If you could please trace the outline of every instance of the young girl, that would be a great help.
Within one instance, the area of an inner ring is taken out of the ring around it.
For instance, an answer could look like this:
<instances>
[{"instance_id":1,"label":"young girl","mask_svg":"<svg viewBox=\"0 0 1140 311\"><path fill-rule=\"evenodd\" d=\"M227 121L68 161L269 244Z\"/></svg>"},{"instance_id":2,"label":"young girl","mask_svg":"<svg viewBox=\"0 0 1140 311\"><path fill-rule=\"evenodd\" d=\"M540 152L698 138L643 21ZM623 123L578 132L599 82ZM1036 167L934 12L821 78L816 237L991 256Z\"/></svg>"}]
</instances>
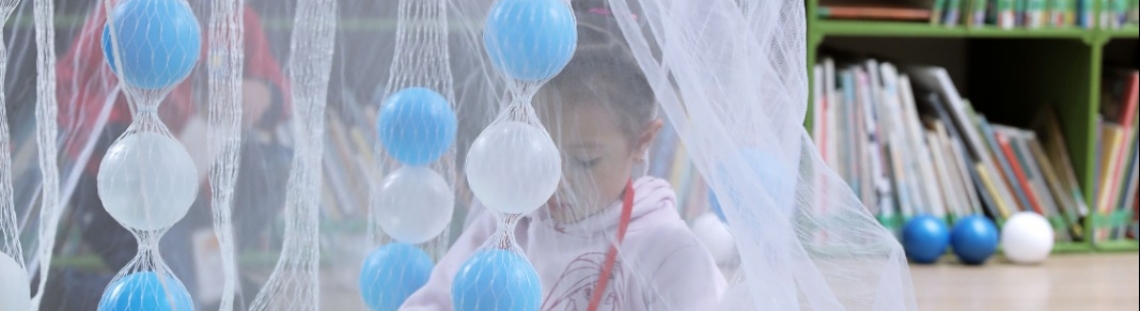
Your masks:
<instances>
[{"instance_id":1,"label":"young girl","mask_svg":"<svg viewBox=\"0 0 1140 311\"><path fill-rule=\"evenodd\" d=\"M656 105L652 91L624 43L613 17L604 9L589 9L579 14L579 46L571 63L537 95L534 106L563 154L563 181L558 191L546 206L520 220L515 232L518 245L535 268L541 281L543 296L541 311L614 310L630 311L705 310L716 305L726 284L713 260L676 212L674 192L666 181L651 177L634 178L645 173L637 167L645 165L647 151L663 124L655 115ZM437 265L428 283L406 301L401 310L452 310L451 283L463 263L497 231L497 219L482 207L473 207L462 235Z\"/></svg>"}]
</instances>

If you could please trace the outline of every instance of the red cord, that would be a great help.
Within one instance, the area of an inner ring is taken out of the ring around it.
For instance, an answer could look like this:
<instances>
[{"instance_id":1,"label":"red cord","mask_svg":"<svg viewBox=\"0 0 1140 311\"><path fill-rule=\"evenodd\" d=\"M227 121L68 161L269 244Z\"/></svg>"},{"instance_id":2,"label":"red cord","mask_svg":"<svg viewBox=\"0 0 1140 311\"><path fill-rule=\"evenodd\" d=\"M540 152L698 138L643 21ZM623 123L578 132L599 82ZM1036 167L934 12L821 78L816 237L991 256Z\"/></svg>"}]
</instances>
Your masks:
<instances>
[{"instance_id":1,"label":"red cord","mask_svg":"<svg viewBox=\"0 0 1140 311\"><path fill-rule=\"evenodd\" d=\"M627 183L624 197L621 217L617 234L617 239L616 244L612 245L608 251L605 262L601 271L600 277L593 292L587 311L596 311L599 306L616 262L617 251L618 247L624 239L631 218L634 195L632 180Z\"/></svg>"}]
</instances>

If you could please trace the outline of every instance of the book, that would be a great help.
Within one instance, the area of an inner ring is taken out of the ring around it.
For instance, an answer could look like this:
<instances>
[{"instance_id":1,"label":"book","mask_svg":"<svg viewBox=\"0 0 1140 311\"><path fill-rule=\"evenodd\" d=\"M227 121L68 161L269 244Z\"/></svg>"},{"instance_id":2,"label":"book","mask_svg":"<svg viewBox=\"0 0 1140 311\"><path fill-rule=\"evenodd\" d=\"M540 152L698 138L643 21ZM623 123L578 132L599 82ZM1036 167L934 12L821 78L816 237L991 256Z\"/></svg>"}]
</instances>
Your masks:
<instances>
[{"instance_id":1,"label":"book","mask_svg":"<svg viewBox=\"0 0 1140 311\"><path fill-rule=\"evenodd\" d=\"M996 0L996 23L999 28L1004 29L1014 29L1017 25L1016 3L1018 0Z\"/></svg>"},{"instance_id":2,"label":"book","mask_svg":"<svg viewBox=\"0 0 1140 311\"><path fill-rule=\"evenodd\" d=\"M929 21L932 14L930 8L919 8L867 5L868 6L845 5L821 5L817 10L817 15L822 18L827 19L877 20L910 21Z\"/></svg>"},{"instance_id":3,"label":"book","mask_svg":"<svg viewBox=\"0 0 1140 311\"><path fill-rule=\"evenodd\" d=\"M1006 131L1000 129L996 129L995 138L1011 169L1013 174L1007 177L1019 187L1020 195L1027 204L1024 204L1026 211L1032 211L1046 217L1048 214L1042 207L1038 201L1037 196L1033 188L1029 183L1024 172L1025 171L1022 164L1014 153L1010 136Z\"/></svg>"},{"instance_id":4,"label":"book","mask_svg":"<svg viewBox=\"0 0 1140 311\"><path fill-rule=\"evenodd\" d=\"M1015 177L1012 167L999 144L994 130L984 116L979 116L979 127L983 132L996 163L997 168L990 171L991 176L998 187L1004 186L1008 191L1004 192L1003 196L1008 202L1007 204L1013 213L1030 210L1031 206Z\"/></svg>"},{"instance_id":5,"label":"book","mask_svg":"<svg viewBox=\"0 0 1140 311\"><path fill-rule=\"evenodd\" d=\"M945 14L949 0L935 0L932 5L931 10L931 14L930 25L939 25L943 23L944 14Z\"/></svg>"},{"instance_id":6,"label":"book","mask_svg":"<svg viewBox=\"0 0 1140 311\"><path fill-rule=\"evenodd\" d=\"M1069 224L1067 229L1073 240L1081 240L1083 235L1083 225L1078 213L1077 203L1073 202L1073 198L1052 165L1053 161L1049 159L1045 150L1037 139L1032 139L1029 143L1030 150L1039 166L1048 188L1059 208L1058 212L1065 218L1065 222Z\"/></svg>"},{"instance_id":7,"label":"book","mask_svg":"<svg viewBox=\"0 0 1140 311\"><path fill-rule=\"evenodd\" d=\"M945 136L945 130L943 125L940 120L928 120L927 140L930 146L930 156L933 160L935 165L935 171L938 177L938 184L943 194L944 199L944 205L952 218L966 215L963 211L963 205L960 200L962 196L948 168L947 162L944 158L945 152L945 142L943 139Z\"/></svg>"},{"instance_id":8,"label":"book","mask_svg":"<svg viewBox=\"0 0 1140 311\"><path fill-rule=\"evenodd\" d=\"M974 27L981 27L986 25L987 14L987 10L988 4L986 0L970 0L971 6L969 13L968 21L967 25Z\"/></svg>"},{"instance_id":9,"label":"book","mask_svg":"<svg viewBox=\"0 0 1140 311\"><path fill-rule=\"evenodd\" d=\"M1057 115L1055 106L1048 106L1040 110L1034 121L1034 128L1040 135L1040 141L1051 161L1052 167L1059 177L1059 183L1067 190L1066 194L1075 205L1077 217L1082 218L1087 217L1089 210L1085 196L1078 180L1069 155L1069 149L1061 129L1061 122Z\"/></svg>"},{"instance_id":10,"label":"book","mask_svg":"<svg viewBox=\"0 0 1140 311\"><path fill-rule=\"evenodd\" d=\"M1076 0L1076 21L1078 26L1085 29L1092 29L1095 25L1094 20L1095 22L1093 7L1095 0Z\"/></svg>"},{"instance_id":11,"label":"book","mask_svg":"<svg viewBox=\"0 0 1140 311\"><path fill-rule=\"evenodd\" d=\"M1047 25L1046 13L1047 11L1047 5L1046 0L1026 0L1026 5L1025 12L1026 16L1025 20L1027 28L1032 29L1037 29L1042 28Z\"/></svg>"},{"instance_id":12,"label":"book","mask_svg":"<svg viewBox=\"0 0 1140 311\"><path fill-rule=\"evenodd\" d=\"M1070 236L1065 224L1065 218L1061 213L1052 193L1051 189L1047 185L1040 166L1030 149L1030 141L1036 140L1033 132L1019 129L1014 140L1013 148L1017 157L1025 169L1026 177L1032 188L1036 198L1044 210L1047 218L1051 220L1055 227L1055 236L1058 241L1072 241L1072 236Z\"/></svg>"},{"instance_id":13,"label":"book","mask_svg":"<svg viewBox=\"0 0 1140 311\"><path fill-rule=\"evenodd\" d=\"M1137 145L1134 137L1131 147L1132 146L1128 161L1129 165L1126 167L1125 172L1130 172L1123 183L1119 192L1120 194L1116 199L1114 205L1114 212L1127 212L1132 203L1131 201L1137 196L1137 179L1140 174L1140 167L1137 162ZM1113 239L1124 239L1127 225L1114 229Z\"/></svg>"},{"instance_id":14,"label":"book","mask_svg":"<svg viewBox=\"0 0 1140 311\"><path fill-rule=\"evenodd\" d=\"M922 155L928 154L928 147L925 141L919 119L913 91L909 76L902 74L899 80L899 86L901 97L905 137L907 141L912 159L911 167L916 173L915 183L921 184L920 190L916 192L916 205L920 206L921 210L930 213L935 209L936 202L942 202L941 193L936 190L933 166L931 159Z\"/></svg>"},{"instance_id":15,"label":"book","mask_svg":"<svg viewBox=\"0 0 1140 311\"><path fill-rule=\"evenodd\" d=\"M958 0L945 0L946 2L945 15L940 23L945 26L952 27L956 26L961 22L961 17L962 7L964 3L968 3L968 1Z\"/></svg>"},{"instance_id":16,"label":"book","mask_svg":"<svg viewBox=\"0 0 1140 311\"><path fill-rule=\"evenodd\" d=\"M1050 0L1048 9L1049 19L1049 26L1056 28L1063 28L1073 26L1074 20L1075 2L1071 0Z\"/></svg>"}]
</instances>

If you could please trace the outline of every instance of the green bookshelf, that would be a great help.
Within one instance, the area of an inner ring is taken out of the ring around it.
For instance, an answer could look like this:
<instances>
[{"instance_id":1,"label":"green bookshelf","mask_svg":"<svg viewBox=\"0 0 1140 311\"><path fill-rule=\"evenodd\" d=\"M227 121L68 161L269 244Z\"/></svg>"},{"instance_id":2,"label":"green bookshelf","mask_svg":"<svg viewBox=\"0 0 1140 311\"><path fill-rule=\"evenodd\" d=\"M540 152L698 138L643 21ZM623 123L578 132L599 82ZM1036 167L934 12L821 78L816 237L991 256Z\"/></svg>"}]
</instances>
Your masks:
<instances>
[{"instance_id":1,"label":"green bookshelf","mask_svg":"<svg viewBox=\"0 0 1140 311\"><path fill-rule=\"evenodd\" d=\"M1003 29L991 26L983 27L949 27L920 22L833 20L822 19L816 12L819 0L807 0L808 27L807 32L809 80L821 46L827 38L873 38L877 40L942 39L971 40L967 53L969 84L972 99L977 105L985 105L986 110L1008 115L1029 111L1033 108L1018 103L1056 103L1060 113L1071 158L1089 206L1093 206L1093 183L1095 164L1096 132L1105 49L1111 42L1140 39L1140 29L1134 27L1112 30L1073 28ZM1055 246L1054 253L1080 253L1097 251L1134 252L1140 249L1137 241L1109 241L1094 243L1089 242L1061 243ZM1090 237L1096 225L1103 225L1103 221L1093 221L1107 217L1092 210L1085 220L1086 237ZM994 70L999 63L1005 68L1011 64L1016 69ZM1048 70L1040 69L1040 64L1051 64ZM812 125L810 116L804 124L810 129ZM808 115L812 114L811 100Z\"/></svg>"}]
</instances>

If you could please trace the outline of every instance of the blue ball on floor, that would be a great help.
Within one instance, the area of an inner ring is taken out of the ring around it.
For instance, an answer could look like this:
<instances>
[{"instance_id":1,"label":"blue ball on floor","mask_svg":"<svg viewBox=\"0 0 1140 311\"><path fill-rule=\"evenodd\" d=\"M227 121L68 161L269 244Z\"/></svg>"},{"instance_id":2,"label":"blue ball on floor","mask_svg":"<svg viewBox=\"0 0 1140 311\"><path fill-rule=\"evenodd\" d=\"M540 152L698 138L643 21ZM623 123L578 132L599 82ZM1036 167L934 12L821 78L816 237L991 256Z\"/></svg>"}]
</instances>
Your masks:
<instances>
[{"instance_id":1,"label":"blue ball on floor","mask_svg":"<svg viewBox=\"0 0 1140 311\"><path fill-rule=\"evenodd\" d=\"M984 264L986 260L996 253L999 241L999 232L997 228L991 220L983 216L969 216L961 219L954 225L951 236L951 247L962 263L969 265L979 265Z\"/></svg>"},{"instance_id":2,"label":"blue ball on floor","mask_svg":"<svg viewBox=\"0 0 1140 311\"><path fill-rule=\"evenodd\" d=\"M908 258L917 263L926 264L934 263L945 253L947 246L950 242L950 233L943 221L939 218L927 215L922 215L910 219L906 224L903 230L903 237L902 237L904 249Z\"/></svg>"}]
</instances>

